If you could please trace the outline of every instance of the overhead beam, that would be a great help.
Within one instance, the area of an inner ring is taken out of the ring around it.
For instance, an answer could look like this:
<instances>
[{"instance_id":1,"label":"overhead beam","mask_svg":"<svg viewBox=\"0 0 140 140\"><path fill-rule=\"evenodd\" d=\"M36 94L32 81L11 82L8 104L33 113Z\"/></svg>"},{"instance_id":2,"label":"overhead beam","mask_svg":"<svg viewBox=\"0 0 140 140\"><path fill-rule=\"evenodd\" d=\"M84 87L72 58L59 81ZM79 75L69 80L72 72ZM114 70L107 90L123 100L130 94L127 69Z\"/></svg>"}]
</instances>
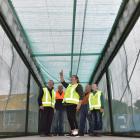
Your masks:
<instances>
[{"instance_id":1,"label":"overhead beam","mask_svg":"<svg viewBox=\"0 0 140 140\"><path fill-rule=\"evenodd\" d=\"M108 66L109 66L124 42L126 38L129 34L131 30L135 24L140 15L140 0L124 0L120 8L119 12L115 21L112 29L108 39L105 45L102 56L100 58L90 78L89 83L93 83L94 82L98 83L100 79L101 79L103 75L107 70Z\"/></svg>"},{"instance_id":2,"label":"overhead beam","mask_svg":"<svg viewBox=\"0 0 140 140\"><path fill-rule=\"evenodd\" d=\"M73 57L74 45L75 31L75 26L76 12L77 0L74 0L73 3L73 18L72 31L72 39L71 52L71 66L70 77L72 75L73 63Z\"/></svg>"},{"instance_id":3,"label":"overhead beam","mask_svg":"<svg viewBox=\"0 0 140 140\"><path fill-rule=\"evenodd\" d=\"M80 84L88 84L88 80L87 82L80 81ZM54 82L54 84L60 84L60 82Z\"/></svg>"},{"instance_id":4,"label":"overhead beam","mask_svg":"<svg viewBox=\"0 0 140 140\"><path fill-rule=\"evenodd\" d=\"M48 57L55 56L71 56L71 53L65 53L53 54L39 53L35 53L31 55L33 56L31 57L45 57L50 56ZM102 54L100 53L80 53L82 54L78 53L73 53L73 56L80 56L78 55L85 56L92 56L97 55L98 56Z\"/></svg>"},{"instance_id":5,"label":"overhead beam","mask_svg":"<svg viewBox=\"0 0 140 140\"><path fill-rule=\"evenodd\" d=\"M105 32L109 31L108 30L108 27L104 28L100 27L102 28L86 28L85 31L92 32L98 32L98 34L100 34L104 31ZM44 33L49 32L50 32L50 29L45 28L37 29L29 28L31 29L27 28L26 27L26 31L31 32L36 32L34 33L39 32L46 32ZM51 29L51 32L62 32L71 33L71 29L53 29L55 28ZM76 31L80 32L83 30L80 28L76 28ZM101 33L99 33L100 31Z\"/></svg>"}]
</instances>

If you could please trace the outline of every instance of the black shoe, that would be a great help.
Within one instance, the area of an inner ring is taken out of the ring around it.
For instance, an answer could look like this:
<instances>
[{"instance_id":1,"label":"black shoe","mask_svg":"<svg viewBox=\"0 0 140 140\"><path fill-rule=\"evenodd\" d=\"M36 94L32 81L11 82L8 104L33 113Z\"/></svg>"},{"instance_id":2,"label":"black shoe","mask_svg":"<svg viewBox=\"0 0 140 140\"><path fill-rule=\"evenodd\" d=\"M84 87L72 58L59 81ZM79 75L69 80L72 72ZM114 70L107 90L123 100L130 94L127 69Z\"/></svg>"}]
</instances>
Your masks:
<instances>
[{"instance_id":1,"label":"black shoe","mask_svg":"<svg viewBox=\"0 0 140 140\"><path fill-rule=\"evenodd\" d=\"M89 133L89 136L94 136L94 133Z\"/></svg>"},{"instance_id":2,"label":"black shoe","mask_svg":"<svg viewBox=\"0 0 140 140\"><path fill-rule=\"evenodd\" d=\"M68 134L64 135L66 136L72 136L72 134L70 133Z\"/></svg>"},{"instance_id":3,"label":"black shoe","mask_svg":"<svg viewBox=\"0 0 140 140\"><path fill-rule=\"evenodd\" d=\"M57 134L60 136L64 136L64 134Z\"/></svg>"},{"instance_id":4,"label":"black shoe","mask_svg":"<svg viewBox=\"0 0 140 140\"><path fill-rule=\"evenodd\" d=\"M46 134L46 137L52 137L52 134Z\"/></svg>"},{"instance_id":5,"label":"black shoe","mask_svg":"<svg viewBox=\"0 0 140 140\"><path fill-rule=\"evenodd\" d=\"M80 135L76 134L77 135L72 134L68 134L65 136L70 137L78 137Z\"/></svg>"},{"instance_id":6,"label":"black shoe","mask_svg":"<svg viewBox=\"0 0 140 140\"><path fill-rule=\"evenodd\" d=\"M46 137L46 135L44 134L40 134L40 137Z\"/></svg>"},{"instance_id":7,"label":"black shoe","mask_svg":"<svg viewBox=\"0 0 140 140\"><path fill-rule=\"evenodd\" d=\"M53 133L53 136L57 136L56 132L54 135Z\"/></svg>"},{"instance_id":8,"label":"black shoe","mask_svg":"<svg viewBox=\"0 0 140 140\"><path fill-rule=\"evenodd\" d=\"M81 136L84 136L84 133L80 133L77 135Z\"/></svg>"},{"instance_id":9,"label":"black shoe","mask_svg":"<svg viewBox=\"0 0 140 140\"><path fill-rule=\"evenodd\" d=\"M76 135L72 134L70 135L73 137L79 137L79 134L74 134Z\"/></svg>"},{"instance_id":10,"label":"black shoe","mask_svg":"<svg viewBox=\"0 0 140 140\"><path fill-rule=\"evenodd\" d=\"M102 135L99 133L94 133L94 136L100 137Z\"/></svg>"},{"instance_id":11,"label":"black shoe","mask_svg":"<svg viewBox=\"0 0 140 140\"><path fill-rule=\"evenodd\" d=\"M90 133L89 136L94 136L98 137L102 135L99 133L93 132L95 133Z\"/></svg>"}]
</instances>

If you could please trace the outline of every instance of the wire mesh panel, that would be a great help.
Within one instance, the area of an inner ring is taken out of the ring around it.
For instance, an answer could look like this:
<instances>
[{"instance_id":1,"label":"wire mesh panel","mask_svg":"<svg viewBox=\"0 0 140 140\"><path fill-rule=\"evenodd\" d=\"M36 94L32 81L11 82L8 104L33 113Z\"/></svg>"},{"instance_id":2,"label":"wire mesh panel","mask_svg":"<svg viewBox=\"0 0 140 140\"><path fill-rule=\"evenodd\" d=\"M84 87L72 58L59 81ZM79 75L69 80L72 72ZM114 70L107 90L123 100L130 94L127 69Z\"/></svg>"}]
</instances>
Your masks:
<instances>
[{"instance_id":1,"label":"wire mesh panel","mask_svg":"<svg viewBox=\"0 0 140 140\"><path fill-rule=\"evenodd\" d=\"M18 54L14 48L6 35L0 25L0 67L1 65L0 72L0 125L0 131L3 132L24 132L25 130L25 120L26 102L27 87L28 77L28 70Z\"/></svg>"},{"instance_id":2,"label":"wire mesh panel","mask_svg":"<svg viewBox=\"0 0 140 140\"><path fill-rule=\"evenodd\" d=\"M110 73L110 77L112 94L112 108L113 114L114 128L116 132L131 131L140 131L140 124L139 126L140 118L140 94L139 96L140 86L139 87L140 79L139 77L140 73L140 45L139 47L140 41L140 37L139 39L140 33L139 31L140 27L140 19L139 19L124 43L117 55L111 64L109 68Z\"/></svg>"},{"instance_id":3,"label":"wire mesh panel","mask_svg":"<svg viewBox=\"0 0 140 140\"><path fill-rule=\"evenodd\" d=\"M103 118L103 131L106 132L110 132L110 116L109 111L108 98L107 87L106 74L104 74L98 85L99 90L101 90L104 96L104 112L102 116Z\"/></svg>"},{"instance_id":4,"label":"wire mesh panel","mask_svg":"<svg viewBox=\"0 0 140 140\"><path fill-rule=\"evenodd\" d=\"M38 107L37 100L40 89L33 77L34 76L31 76L30 83L30 89L29 102L29 106L28 121L28 132L38 132L38 119L39 121L38 116L38 112L39 108Z\"/></svg>"},{"instance_id":5,"label":"wire mesh panel","mask_svg":"<svg viewBox=\"0 0 140 140\"><path fill-rule=\"evenodd\" d=\"M88 82L91 75L101 54L117 14L120 6L123 0L75 0L27 0L11 0L12 3L23 26L28 37L30 42L30 46L34 57L37 61L38 66L46 82L51 78L55 81L60 78L58 74L61 69L63 69L68 79L71 74L77 74L79 77L81 82ZM57 60L52 62L52 58L53 59ZM56 65L55 69L53 67Z\"/></svg>"}]
</instances>

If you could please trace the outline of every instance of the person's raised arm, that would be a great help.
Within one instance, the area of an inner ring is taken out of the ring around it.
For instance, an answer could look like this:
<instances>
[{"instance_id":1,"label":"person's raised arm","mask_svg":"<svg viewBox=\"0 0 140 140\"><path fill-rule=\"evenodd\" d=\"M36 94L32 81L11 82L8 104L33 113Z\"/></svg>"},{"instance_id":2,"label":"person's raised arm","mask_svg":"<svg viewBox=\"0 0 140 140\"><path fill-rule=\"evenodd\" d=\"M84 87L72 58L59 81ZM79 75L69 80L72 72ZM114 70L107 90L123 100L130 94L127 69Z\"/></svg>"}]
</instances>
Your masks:
<instances>
[{"instance_id":1,"label":"person's raised arm","mask_svg":"<svg viewBox=\"0 0 140 140\"><path fill-rule=\"evenodd\" d=\"M61 82L62 82L66 81L64 79L63 70L61 70L60 74L60 78Z\"/></svg>"},{"instance_id":2,"label":"person's raised arm","mask_svg":"<svg viewBox=\"0 0 140 140\"><path fill-rule=\"evenodd\" d=\"M60 74L60 78L62 85L66 88L67 88L69 84L65 82L63 72L63 70L61 70Z\"/></svg>"}]
</instances>

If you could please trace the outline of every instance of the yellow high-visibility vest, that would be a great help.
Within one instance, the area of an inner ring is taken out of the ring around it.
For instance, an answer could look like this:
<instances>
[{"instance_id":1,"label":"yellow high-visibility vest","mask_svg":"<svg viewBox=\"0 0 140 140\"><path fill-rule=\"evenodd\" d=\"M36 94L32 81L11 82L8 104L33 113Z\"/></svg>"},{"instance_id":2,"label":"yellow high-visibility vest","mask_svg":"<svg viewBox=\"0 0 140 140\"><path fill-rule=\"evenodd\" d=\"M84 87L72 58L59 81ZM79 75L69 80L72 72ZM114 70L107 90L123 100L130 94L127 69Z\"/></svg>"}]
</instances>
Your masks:
<instances>
[{"instance_id":1,"label":"yellow high-visibility vest","mask_svg":"<svg viewBox=\"0 0 140 140\"><path fill-rule=\"evenodd\" d=\"M51 97L49 92L47 88L43 88L43 92L44 92L42 100L42 105L45 107L50 107L54 108L55 102L55 92L53 88L52 91L52 97Z\"/></svg>"},{"instance_id":2,"label":"yellow high-visibility vest","mask_svg":"<svg viewBox=\"0 0 140 140\"><path fill-rule=\"evenodd\" d=\"M79 97L79 94L75 91L77 90L75 90L78 85L79 84L73 84L75 85L69 84L65 91L64 100L63 98L63 103L65 103L78 104L79 102L80 95Z\"/></svg>"},{"instance_id":3,"label":"yellow high-visibility vest","mask_svg":"<svg viewBox=\"0 0 140 140\"><path fill-rule=\"evenodd\" d=\"M102 92L98 90L94 95L92 92L91 92L89 96L89 100L88 98L89 102L89 109L91 110L96 109L100 109L101 107L101 99L100 99Z\"/></svg>"}]
</instances>

